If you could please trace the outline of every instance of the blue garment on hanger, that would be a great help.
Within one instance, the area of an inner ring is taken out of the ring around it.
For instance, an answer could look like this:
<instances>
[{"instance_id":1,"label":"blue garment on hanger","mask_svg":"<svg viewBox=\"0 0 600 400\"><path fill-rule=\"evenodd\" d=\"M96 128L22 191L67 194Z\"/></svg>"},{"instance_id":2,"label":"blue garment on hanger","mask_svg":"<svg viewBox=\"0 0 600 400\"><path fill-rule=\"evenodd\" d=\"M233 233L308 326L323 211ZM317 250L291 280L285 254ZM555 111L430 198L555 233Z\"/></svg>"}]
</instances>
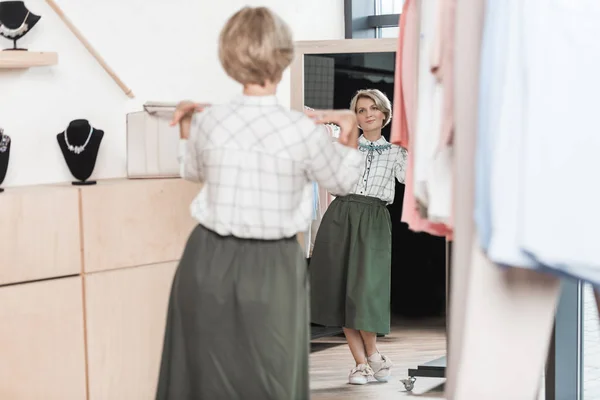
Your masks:
<instances>
[{"instance_id":1,"label":"blue garment on hanger","mask_svg":"<svg viewBox=\"0 0 600 400\"><path fill-rule=\"evenodd\" d=\"M583 143L595 143L595 136L586 130L591 124L568 134L572 141L565 145L555 138L563 138L551 118L546 120L546 115L561 115L563 103L553 104L557 96L543 95L552 92L557 86L546 88L537 71L544 71L546 75L574 77L572 64L559 64L562 69L547 69L545 56L557 41L555 37L548 38L544 31L552 32L552 24L539 25L540 11L530 4L526 8L520 0L486 0L480 68L475 173L475 222L480 246L490 260L501 267L518 267L589 282L596 287L600 286L600 259L592 254L593 246L581 241L592 236L580 233L589 223L597 209L589 199L600 196L594 186L579 185L579 189L567 191L579 206L587 200L587 221L555 217L562 212L570 212L569 200L560 202L552 183L556 180L563 182L569 179L563 165L567 165L578 173L592 169L585 167L573 168L572 163L565 163L566 156L579 157L583 151L573 151ZM569 35L570 43L586 43L586 30L571 25L569 31L555 33L560 38ZM586 76L582 75L571 81L568 92L590 93L583 89ZM551 18L560 14L553 8L558 6L548 3L543 9ZM594 82L593 63L589 60L587 72L590 85ZM568 106L575 108L569 115L576 115L575 105L584 97L576 95ZM600 15L600 5L590 2L590 10ZM577 246L566 249L569 240L579 241ZM538 103L532 111L533 102L550 102L544 109ZM563 43L563 52L570 48ZM587 251L577 252L578 246ZM561 74L564 69L571 73ZM546 169L540 167L545 161Z\"/></svg>"},{"instance_id":2,"label":"blue garment on hanger","mask_svg":"<svg viewBox=\"0 0 600 400\"><path fill-rule=\"evenodd\" d=\"M491 194L491 189L490 185L494 138L498 131L498 107L501 102L503 79L504 59L507 52L507 41L503 39L506 32L503 28L507 25L505 16L507 7L503 4L504 0L486 0L483 34L480 64L476 155L475 164L475 205L474 216L479 244L483 252L487 254L492 232L491 212L490 208Z\"/></svg>"},{"instance_id":3,"label":"blue garment on hanger","mask_svg":"<svg viewBox=\"0 0 600 400\"><path fill-rule=\"evenodd\" d=\"M319 188L317 183L313 181L313 220L317 220L318 216L319 202Z\"/></svg>"}]
</instances>

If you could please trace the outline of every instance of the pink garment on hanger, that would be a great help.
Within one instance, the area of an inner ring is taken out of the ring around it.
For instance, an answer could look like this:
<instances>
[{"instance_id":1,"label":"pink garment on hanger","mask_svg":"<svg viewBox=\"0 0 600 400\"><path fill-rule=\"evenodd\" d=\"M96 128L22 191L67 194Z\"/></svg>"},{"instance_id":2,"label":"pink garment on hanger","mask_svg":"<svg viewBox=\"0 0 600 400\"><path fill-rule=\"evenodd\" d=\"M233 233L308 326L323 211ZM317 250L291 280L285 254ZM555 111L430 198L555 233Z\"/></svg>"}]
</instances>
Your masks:
<instances>
[{"instance_id":1,"label":"pink garment on hanger","mask_svg":"<svg viewBox=\"0 0 600 400\"><path fill-rule=\"evenodd\" d=\"M390 143L402 146L408 149L408 125L403 86L403 80L405 67L403 54L404 48L404 40L406 29L407 18L409 15L409 9L415 12L415 0L405 0L399 22L400 31L396 56L395 84L393 108L393 114Z\"/></svg>"},{"instance_id":2,"label":"pink garment on hanger","mask_svg":"<svg viewBox=\"0 0 600 400\"><path fill-rule=\"evenodd\" d=\"M394 112L395 117L392 124L391 143L405 147L408 151L408 164L406 176L402 221L408 224L411 230L417 232L425 232L437 236L451 236L451 231L445 224L436 224L420 217L413 189L414 159L410 137L414 132L416 115L417 77L418 43L419 39L418 23L419 17L417 0L405 0L400 20L400 33L397 53L395 79Z\"/></svg>"},{"instance_id":3,"label":"pink garment on hanger","mask_svg":"<svg viewBox=\"0 0 600 400\"><path fill-rule=\"evenodd\" d=\"M439 51L438 60L432 65L437 65L437 68L433 68L432 70L443 85L444 89L444 95L442 117L442 124L440 140L440 146L451 145L453 141L454 127L454 38L455 27L456 0L446 0L441 2L439 9L439 25L438 29Z\"/></svg>"}]
</instances>

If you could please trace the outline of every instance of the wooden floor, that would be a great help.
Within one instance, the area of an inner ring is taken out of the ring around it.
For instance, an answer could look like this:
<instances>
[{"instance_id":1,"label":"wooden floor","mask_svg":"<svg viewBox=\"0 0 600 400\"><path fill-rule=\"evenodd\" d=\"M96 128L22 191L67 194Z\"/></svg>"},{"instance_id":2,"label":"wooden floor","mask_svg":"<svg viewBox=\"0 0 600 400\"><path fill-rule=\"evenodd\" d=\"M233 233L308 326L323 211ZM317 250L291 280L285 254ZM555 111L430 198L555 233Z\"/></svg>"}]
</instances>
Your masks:
<instances>
[{"instance_id":1,"label":"wooden floor","mask_svg":"<svg viewBox=\"0 0 600 400\"><path fill-rule=\"evenodd\" d=\"M342 399L346 400L361 399L374 399L383 400L406 399L410 398L423 400L432 399L443 399L443 379L423 378L417 378L413 392L408 394L399 379L406 379L408 368L415 368L420 364L445 355L446 343L443 322L437 321L422 321L418 322L394 321L391 335L379 339L379 348L381 352L391 358L395 366L391 373L393 377L388 383L382 384L375 382L362 386L348 385L348 374L354 363L344 338L340 337L316 339L312 346L310 373L311 385L311 400L325 400Z\"/></svg>"}]
</instances>

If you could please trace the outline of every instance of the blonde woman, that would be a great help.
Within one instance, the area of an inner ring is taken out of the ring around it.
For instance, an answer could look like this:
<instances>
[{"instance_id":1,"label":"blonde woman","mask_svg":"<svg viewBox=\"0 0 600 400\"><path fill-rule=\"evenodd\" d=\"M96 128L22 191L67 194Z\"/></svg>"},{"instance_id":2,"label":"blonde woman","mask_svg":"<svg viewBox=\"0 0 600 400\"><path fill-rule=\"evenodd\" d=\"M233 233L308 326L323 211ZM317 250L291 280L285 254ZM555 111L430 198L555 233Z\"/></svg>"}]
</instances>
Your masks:
<instances>
[{"instance_id":1,"label":"blonde woman","mask_svg":"<svg viewBox=\"0 0 600 400\"><path fill-rule=\"evenodd\" d=\"M392 363L388 357L379 353L376 342L377 334L388 334L390 329L391 239L391 220L386 206L394 201L395 179L404 184L407 159L407 152L404 148L388 143L381 133L383 128L390 123L392 107L388 98L378 89L359 90L351 102L351 110L355 112L362 134L359 139L359 150L362 156L362 164L359 182L352 188L351 194L331 193L339 196L329 206L323 218L316 238L310 266L311 280L311 321L324 326L342 326L356 365L349 374L349 384L366 384L373 376L377 381L384 382L390 380Z\"/></svg>"},{"instance_id":2,"label":"blonde woman","mask_svg":"<svg viewBox=\"0 0 600 400\"><path fill-rule=\"evenodd\" d=\"M292 36L286 23L268 9L245 7L231 17L221 32L219 47L220 60L227 74L243 86L243 92L227 103L204 108L191 102L183 102L178 106L173 123L179 123L183 150L181 160L183 178L204 184L191 206L191 214L199 222L189 237L172 284L156 400L306 400L310 398L308 376L309 324L307 264L295 234L306 229L312 218L311 181L331 190L348 193L357 181L362 159L357 149L358 132L355 115L349 111L311 111L308 116L281 106L275 94L283 73L294 57ZM333 144L322 122L332 122L342 126L342 142Z\"/></svg>"}]
</instances>

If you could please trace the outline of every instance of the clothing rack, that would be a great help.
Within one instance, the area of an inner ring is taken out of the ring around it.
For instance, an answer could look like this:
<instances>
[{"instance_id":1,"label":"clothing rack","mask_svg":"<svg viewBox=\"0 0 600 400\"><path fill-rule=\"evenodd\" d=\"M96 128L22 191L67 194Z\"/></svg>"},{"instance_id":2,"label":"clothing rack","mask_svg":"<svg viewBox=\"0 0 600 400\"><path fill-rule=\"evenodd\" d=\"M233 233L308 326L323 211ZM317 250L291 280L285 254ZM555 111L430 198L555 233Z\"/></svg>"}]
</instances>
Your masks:
<instances>
[{"instance_id":1,"label":"clothing rack","mask_svg":"<svg viewBox=\"0 0 600 400\"><path fill-rule=\"evenodd\" d=\"M353 69L337 68L336 66L335 74L342 74L351 78L356 79L364 79L375 82L380 82L393 83L394 79L394 73L392 72L384 71L376 69L357 67L357 69Z\"/></svg>"},{"instance_id":2,"label":"clothing rack","mask_svg":"<svg viewBox=\"0 0 600 400\"><path fill-rule=\"evenodd\" d=\"M347 68L336 66L334 71L337 73L355 74L362 75L377 75L377 76L393 78L395 77L395 72L393 71L374 68L356 66Z\"/></svg>"},{"instance_id":3,"label":"clothing rack","mask_svg":"<svg viewBox=\"0 0 600 400\"><path fill-rule=\"evenodd\" d=\"M401 380L408 392L412 391L417 377L436 378L446 378L447 356L444 356L422 364L418 365L416 369L408 369L408 379ZM452 242L447 240L446 241L446 261L445 265L446 273L446 322L445 324L446 338L447 344L449 341L449 323L450 307L451 271L452 249Z\"/></svg>"}]
</instances>

